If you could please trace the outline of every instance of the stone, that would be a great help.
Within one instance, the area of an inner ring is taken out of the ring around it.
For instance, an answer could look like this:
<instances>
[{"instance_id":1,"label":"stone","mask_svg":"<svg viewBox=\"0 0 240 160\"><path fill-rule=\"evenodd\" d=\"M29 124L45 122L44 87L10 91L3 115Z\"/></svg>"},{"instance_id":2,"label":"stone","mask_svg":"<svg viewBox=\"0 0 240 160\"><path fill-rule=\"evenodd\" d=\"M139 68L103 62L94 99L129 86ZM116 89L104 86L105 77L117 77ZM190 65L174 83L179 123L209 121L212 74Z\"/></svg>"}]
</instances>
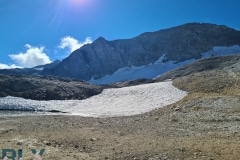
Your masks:
<instances>
[{"instance_id":1,"label":"stone","mask_svg":"<svg viewBox=\"0 0 240 160\"><path fill-rule=\"evenodd\" d=\"M91 138L90 141L97 141L97 138Z\"/></svg>"}]
</instances>

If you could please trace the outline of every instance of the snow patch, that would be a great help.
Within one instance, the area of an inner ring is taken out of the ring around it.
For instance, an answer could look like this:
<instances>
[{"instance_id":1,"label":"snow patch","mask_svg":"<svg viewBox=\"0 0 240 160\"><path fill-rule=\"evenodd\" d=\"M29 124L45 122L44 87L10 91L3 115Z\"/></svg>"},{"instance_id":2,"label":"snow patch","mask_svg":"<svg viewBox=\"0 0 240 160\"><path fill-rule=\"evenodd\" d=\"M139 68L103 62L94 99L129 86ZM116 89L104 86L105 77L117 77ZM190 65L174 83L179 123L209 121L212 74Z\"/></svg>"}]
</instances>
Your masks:
<instances>
[{"instance_id":1,"label":"snow patch","mask_svg":"<svg viewBox=\"0 0 240 160\"><path fill-rule=\"evenodd\" d=\"M192 59L181 62L169 61L165 63L164 62L164 61L166 54L164 54L156 61L152 64L150 64L143 66L136 67L136 66L125 67L118 70L111 75L107 75L99 79L93 79L89 80L90 83L95 84L107 84L124 81L134 80L142 78L152 79L168 71L175 69L184 65L189 64L195 61L196 61L196 59ZM240 47L239 45L236 45L227 47L221 46L219 46L213 47L213 49L207 52L201 53L202 57L200 58L202 59L219 56L221 56L240 53Z\"/></svg>"},{"instance_id":2,"label":"snow patch","mask_svg":"<svg viewBox=\"0 0 240 160\"><path fill-rule=\"evenodd\" d=\"M232 54L239 54L240 52L240 47L239 45L236 45L228 47L220 46L212 47L214 48L210 51L202 53L202 59L207 58L220 56L224 56Z\"/></svg>"},{"instance_id":3,"label":"snow patch","mask_svg":"<svg viewBox=\"0 0 240 160\"><path fill-rule=\"evenodd\" d=\"M161 74L168 71L184 65L192 62L196 60L195 59L185 60L187 61L177 63L173 61L171 61L164 63L163 60L165 57L165 55L163 55L156 61L152 64L150 64L143 66L136 67L136 66L125 67L118 70L111 75L108 75L96 80L92 78L89 82L93 84L108 84L116 82L126 81L139 79L142 78L152 79Z\"/></svg>"},{"instance_id":4,"label":"snow patch","mask_svg":"<svg viewBox=\"0 0 240 160\"><path fill-rule=\"evenodd\" d=\"M39 71L45 70L44 69L44 68L32 68Z\"/></svg>"},{"instance_id":5,"label":"snow patch","mask_svg":"<svg viewBox=\"0 0 240 160\"><path fill-rule=\"evenodd\" d=\"M78 115L88 117L105 117L126 116L135 115L151 111L152 110L163 107L176 102L180 100L186 96L187 92L178 89L173 86L171 81L166 82L154 83L128 87L120 88L105 89L101 94L94 96L84 100L60 100L42 101L30 100L21 98L13 97L9 97L0 98L0 109L17 110L26 110L47 111L56 110L69 113L72 115Z\"/></svg>"}]
</instances>

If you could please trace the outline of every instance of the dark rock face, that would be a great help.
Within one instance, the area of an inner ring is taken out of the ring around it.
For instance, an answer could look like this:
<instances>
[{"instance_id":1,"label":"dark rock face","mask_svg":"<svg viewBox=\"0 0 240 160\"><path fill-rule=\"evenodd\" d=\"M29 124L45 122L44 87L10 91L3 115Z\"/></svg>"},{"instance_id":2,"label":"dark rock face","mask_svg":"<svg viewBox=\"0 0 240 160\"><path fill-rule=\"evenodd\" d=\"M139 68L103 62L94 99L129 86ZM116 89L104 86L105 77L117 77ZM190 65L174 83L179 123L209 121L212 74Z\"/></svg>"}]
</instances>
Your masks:
<instances>
[{"instance_id":1,"label":"dark rock face","mask_svg":"<svg viewBox=\"0 0 240 160\"><path fill-rule=\"evenodd\" d=\"M136 37L131 39L108 41L101 37L91 44L88 44L75 51L68 57L55 67L51 69L44 70L42 74L47 74L66 77L70 77L85 80L89 80L93 78L97 79L107 75L111 74L121 68L133 65L134 66L141 66L155 62L161 55L166 55L164 61L166 62L172 60L178 62L193 58L197 59L202 57L200 53L211 50L215 46L223 46L240 45L240 32L222 25L191 23L187 24L176 27L155 32L144 33Z\"/></svg>"},{"instance_id":2,"label":"dark rock face","mask_svg":"<svg viewBox=\"0 0 240 160\"><path fill-rule=\"evenodd\" d=\"M51 77L30 76L24 75L0 75L0 97L11 96L17 97L21 97L26 99L41 100L58 100L75 99L79 99L79 100L87 98L91 96L96 95L102 92L103 88L104 87L91 85L85 82L80 81L71 79Z\"/></svg>"}]
</instances>

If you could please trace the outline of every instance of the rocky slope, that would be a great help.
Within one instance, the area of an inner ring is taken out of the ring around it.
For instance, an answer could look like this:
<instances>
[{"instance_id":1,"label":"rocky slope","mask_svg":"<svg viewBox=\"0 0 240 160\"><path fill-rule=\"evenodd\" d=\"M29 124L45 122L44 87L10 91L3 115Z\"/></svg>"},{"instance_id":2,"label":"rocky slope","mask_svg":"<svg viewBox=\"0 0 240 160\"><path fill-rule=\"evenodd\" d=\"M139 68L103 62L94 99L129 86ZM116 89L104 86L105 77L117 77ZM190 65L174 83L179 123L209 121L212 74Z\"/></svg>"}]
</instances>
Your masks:
<instances>
[{"instance_id":1,"label":"rocky slope","mask_svg":"<svg viewBox=\"0 0 240 160\"><path fill-rule=\"evenodd\" d=\"M64 78L49 77L20 75L1 75L0 73L0 97L11 96L18 97L22 97L27 99L40 100L55 100L78 99L84 99L97 94L101 93L104 87L91 85L85 82L77 80Z\"/></svg>"},{"instance_id":2,"label":"rocky slope","mask_svg":"<svg viewBox=\"0 0 240 160\"><path fill-rule=\"evenodd\" d=\"M132 39L128 39L109 41L105 40L102 36L91 44L88 44L75 51L54 68L45 70L44 74L56 75L66 77L71 77L84 80L89 80L92 78L97 79L113 73L121 68L131 66L142 66L156 62L161 56L165 55L162 62L174 61L175 63L191 59L197 59L201 57L201 53L211 50L215 46L225 46L240 45L240 32L225 26L220 25L196 23L187 24L168 29L152 32L144 33Z\"/></svg>"},{"instance_id":3,"label":"rocky slope","mask_svg":"<svg viewBox=\"0 0 240 160\"><path fill-rule=\"evenodd\" d=\"M226 71L230 72L229 73L233 72L236 74L237 74L237 70L239 70L240 56L240 54L235 54L237 55L233 55L218 57L214 57L206 59L203 59L195 62L178 68L171 71L165 73L161 75L154 80L158 81L162 81L168 79L175 79L179 77L189 76L190 75L195 73L196 74L200 72L205 72L213 70L215 71L228 73Z\"/></svg>"}]
</instances>

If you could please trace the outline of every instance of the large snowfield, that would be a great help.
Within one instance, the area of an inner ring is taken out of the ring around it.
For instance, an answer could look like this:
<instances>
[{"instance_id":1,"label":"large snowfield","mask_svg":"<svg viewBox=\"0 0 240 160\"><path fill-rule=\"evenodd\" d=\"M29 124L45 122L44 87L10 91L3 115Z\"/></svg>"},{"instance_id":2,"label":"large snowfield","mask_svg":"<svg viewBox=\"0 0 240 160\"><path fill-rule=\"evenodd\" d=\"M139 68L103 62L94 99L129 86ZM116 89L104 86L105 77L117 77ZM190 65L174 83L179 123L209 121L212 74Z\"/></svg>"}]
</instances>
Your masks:
<instances>
[{"instance_id":1,"label":"large snowfield","mask_svg":"<svg viewBox=\"0 0 240 160\"><path fill-rule=\"evenodd\" d=\"M88 117L103 117L126 116L135 115L143 113L159 108L163 107L176 102L180 100L186 96L187 92L180 90L173 86L171 81L166 81L168 82L163 82L146 84L135 86L120 88L105 89L101 94L94 96L84 100L60 100L42 101L30 100L21 98L13 97L7 96L9 97L0 98L0 109L17 110L33 110L37 111L38 110L45 111L56 110L64 112L67 112L71 115L78 115Z\"/></svg>"}]
</instances>

